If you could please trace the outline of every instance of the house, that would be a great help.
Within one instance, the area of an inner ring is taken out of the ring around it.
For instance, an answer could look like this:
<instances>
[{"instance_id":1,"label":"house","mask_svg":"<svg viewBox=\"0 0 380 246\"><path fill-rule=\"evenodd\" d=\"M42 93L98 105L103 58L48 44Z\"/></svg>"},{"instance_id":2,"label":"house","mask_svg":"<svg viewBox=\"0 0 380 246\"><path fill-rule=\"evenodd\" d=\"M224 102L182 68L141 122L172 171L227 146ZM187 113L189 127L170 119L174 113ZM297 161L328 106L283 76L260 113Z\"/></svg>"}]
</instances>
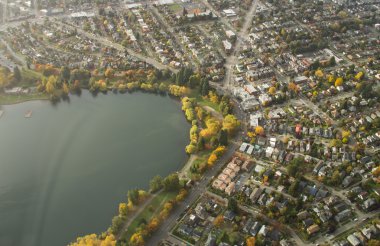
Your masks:
<instances>
[{"instance_id":1,"label":"house","mask_svg":"<svg viewBox=\"0 0 380 246\"><path fill-rule=\"evenodd\" d=\"M366 228L363 228L361 231L364 236L369 240L374 238L379 232L378 231L374 225L372 225Z\"/></svg>"},{"instance_id":2,"label":"house","mask_svg":"<svg viewBox=\"0 0 380 246\"><path fill-rule=\"evenodd\" d=\"M251 201L254 203L256 202L256 201L262 193L264 191L260 188L255 188L252 192L250 196Z\"/></svg>"},{"instance_id":3,"label":"house","mask_svg":"<svg viewBox=\"0 0 380 246\"><path fill-rule=\"evenodd\" d=\"M205 209L202 205L201 203L198 203L195 209L195 212L198 217L203 220L205 220L207 217L207 213Z\"/></svg>"},{"instance_id":4,"label":"house","mask_svg":"<svg viewBox=\"0 0 380 246\"><path fill-rule=\"evenodd\" d=\"M224 40L222 42L225 50L228 54L229 53L232 51L232 45L228 40Z\"/></svg>"},{"instance_id":5,"label":"house","mask_svg":"<svg viewBox=\"0 0 380 246\"><path fill-rule=\"evenodd\" d=\"M302 221L304 222L302 222L305 228L309 228L310 226L314 224L314 220L312 218L308 218L304 220Z\"/></svg>"},{"instance_id":6,"label":"house","mask_svg":"<svg viewBox=\"0 0 380 246\"><path fill-rule=\"evenodd\" d=\"M236 214L231 210L226 210L226 212L225 212L223 217L225 217L223 218L229 221L231 221L235 218Z\"/></svg>"},{"instance_id":7,"label":"house","mask_svg":"<svg viewBox=\"0 0 380 246\"><path fill-rule=\"evenodd\" d=\"M208 235L207 241L205 243L206 246L215 246L218 244L216 243L217 239L216 241L216 236L210 233Z\"/></svg>"},{"instance_id":8,"label":"house","mask_svg":"<svg viewBox=\"0 0 380 246\"><path fill-rule=\"evenodd\" d=\"M347 219L351 216L351 210L347 209L346 210L342 210L344 211L338 213L334 218L337 222L341 222Z\"/></svg>"},{"instance_id":9,"label":"house","mask_svg":"<svg viewBox=\"0 0 380 246\"><path fill-rule=\"evenodd\" d=\"M259 231L261 227L261 223L259 222L255 222L251 228L249 232L252 236L256 236Z\"/></svg>"},{"instance_id":10,"label":"house","mask_svg":"<svg viewBox=\"0 0 380 246\"><path fill-rule=\"evenodd\" d=\"M297 214L297 218L300 220L306 219L309 215L309 213L305 210L303 211L302 211Z\"/></svg>"},{"instance_id":11,"label":"house","mask_svg":"<svg viewBox=\"0 0 380 246\"><path fill-rule=\"evenodd\" d=\"M235 189L235 182L231 182L225 189L225 193L230 196L234 191Z\"/></svg>"},{"instance_id":12,"label":"house","mask_svg":"<svg viewBox=\"0 0 380 246\"><path fill-rule=\"evenodd\" d=\"M360 245L360 243L359 239L355 236L351 234L351 236L350 234L347 238L347 240L352 246L356 246Z\"/></svg>"},{"instance_id":13,"label":"house","mask_svg":"<svg viewBox=\"0 0 380 246\"><path fill-rule=\"evenodd\" d=\"M241 152L245 152L248 146L248 144L243 142L240 147L239 150Z\"/></svg>"},{"instance_id":14,"label":"house","mask_svg":"<svg viewBox=\"0 0 380 246\"><path fill-rule=\"evenodd\" d=\"M374 198L370 198L366 200L365 200L363 204L363 208L367 211L369 211L375 208L376 208L377 203L375 199Z\"/></svg>"},{"instance_id":15,"label":"house","mask_svg":"<svg viewBox=\"0 0 380 246\"><path fill-rule=\"evenodd\" d=\"M274 148L269 146L266 148L265 155L268 159L269 158L272 156L274 149Z\"/></svg>"},{"instance_id":16,"label":"house","mask_svg":"<svg viewBox=\"0 0 380 246\"><path fill-rule=\"evenodd\" d=\"M294 83L298 85L298 84L305 83L309 80L308 77L304 76L299 76L294 78Z\"/></svg>"},{"instance_id":17,"label":"house","mask_svg":"<svg viewBox=\"0 0 380 246\"><path fill-rule=\"evenodd\" d=\"M351 176L347 176L343 179L342 183L342 187L345 188L349 186L352 182L353 181L353 177Z\"/></svg>"},{"instance_id":18,"label":"house","mask_svg":"<svg viewBox=\"0 0 380 246\"><path fill-rule=\"evenodd\" d=\"M310 236L311 235L319 231L320 229L318 225L316 224L314 224L310 226L307 228L307 232Z\"/></svg>"},{"instance_id":19,"label":"house","mask_svg":"<svg viewBox=\"0 0 380 246\"><path fill-rule=\"evenodd\" d=\"M263 236L266 237L269 231L268 227L265 225L263 225L260 229L258 233L258 234Z\"/></svg>"}]
</instances>

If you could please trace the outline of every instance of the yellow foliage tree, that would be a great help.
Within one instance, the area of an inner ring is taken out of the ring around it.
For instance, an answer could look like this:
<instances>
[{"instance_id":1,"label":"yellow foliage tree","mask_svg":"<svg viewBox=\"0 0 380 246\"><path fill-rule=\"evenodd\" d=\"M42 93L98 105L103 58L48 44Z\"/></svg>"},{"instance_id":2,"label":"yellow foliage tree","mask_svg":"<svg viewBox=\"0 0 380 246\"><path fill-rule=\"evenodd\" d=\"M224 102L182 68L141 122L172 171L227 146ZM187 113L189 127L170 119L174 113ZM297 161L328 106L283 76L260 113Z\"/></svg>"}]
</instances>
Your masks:
<instances>
[{"instance_id":1,"label":"yellow foliage tree","mask_svg":"<svg viewBox=\"0 0 380 246\"><path fill-rule=\"evenodd\" d=\"M256 126L255 131L256 134L259 135L264 135L264 128L261 126Z\"/></svg>"},{"instance_id":2,"label":"yellow foliage tree","mask_svg":"<svg viewBox=\"0 0 380 246\"><path fill-rule=\"evenodd\" d=\"M327 78L329 83L333 83L335 80L335 79L334 75L330 74L327 76Z\"/></svg>"},{"instance_id":3,"label":"yellow foliage tree","mask_svg":"<svg viewBox=\"0 0 380 246\"><path fill-rule=\"evenodd\" d=\"M272 87L269 88L268 91L269 94L274 95L276 92L276 88L272 86Z\"/></svg>"},{"instance_id":4,"label":"yellow foliage tree","mask_svg":"<svg viewBox=\"0 0 380 246\"><path fill-rule=\"evenodd\" d=\"M216 135L220 129L221 125L219 121L217 119L210 117L212 118L207 119L206 122L206 128L205 128L201 130L200 135L201 136L208 139L209 138Z\"/></svg>"},{"instance_id":5,"label":"yellow foliage tree","mask_svg":"<svg viewBox=\"0 0 380 246\"><path fill-rule=\"evenodd\" d=\"M360 72L359 72L355 75L355 79L358 81L359 81L363 78L364 74L362 71Z\"/></svg>"},{"instance_id":6,"label":"yellow foliage tree","mask_svg":"<svg viewBox=\"0 0 380 246\"><path fill-rule=\"evenodd\" d=\"M208 96L211 102L216 103L214 104L218 104L219 102L219 98L216 93L212 92L214 91L209 91L209 95Z\"/></svg>"},{"instance_id":7,"label":"yellow foliage tree","mask_svg":"<svg viewBox=\"0 0 380 246\"><path fill-rule=\"evenodd\" d=\"M144 243L144 239L141 233L139 232L134 233L131 237L129 242L131 244L129 245L138 246L144 246L145 242Z\"/></svg>"},{"instance_id":8,"label":"yellow foliage tree","mask_svg":"<svg viewBox=\"0 0 380 246\"><path fill-rule=\"evenodd\" d=\"M182 202L184 200L188 193L186 189L181 189L179 193L176 197L176 202Z\"/></svg>"},{"instance_id":9,"label":"yellow foliage tree","mask_svg":"<svg viewBox=\"0 0 380 246\"><path fill-rule=\"evenodd\" d=\"M113 78L114 74L114 70L111 68L107 68L104 74L105 76L105 77L109 78Z\"/></svg>"},{"instance_id":10,"label":"yellow foliage tree","mask_svg":"<svg viewBox=\"0 0 380 246\"><path fill-rule=\"evenodd\" d=\"M372 172L375 177L378 177L380 174L380 166L379 166Z\"/></svg>"},{"instance_id":11,"label":"yellow foliage tree","mask_svg":"<svg viewBox=\"0 0 380 246\"><path fill-rule=\"evenodd\" d=\"M246 239L246 245L249 246L255 246L255 241L256 243L255 237L250 237Z\"/></svg>"},{"instance_id":12,"label":"yellow foliage tree","mask_svg":"<svg viewBox=\"0 0 380 246\"><path fill-rule=\"evenodd\" d=\"M346 138L350 137L350 133L351 135L350 131L342 131L342 138Z\"/></svg>"},{"instance_id":13,"label":"yellow foliage tree","mask_svg":"<svg viewBox=\"0 0 380 246\"><path fill-rule=\"evenodd\" d=\"M213 224L215 227L221 227L224 222L224 218L223 215L219 215L214 219Z\"/></svg>"},{"instance_id":14,"label":"yellow foliage tree","mask_svg":"<svg viewBox=\"0 0 380 246\"><path fill-rule=\"evenodd\" d=\"M293 82L290 82L288 85L288 89L295 92L299 92L297 91L299 90L297 85Z\"/></svg>"},{"instance_id":15,"label":"yellow foliage tree","mask_svg":"<svg viewBox=\"0 0 380 246\"><path fill-rule=\"evenodd\" d=\"M126 215L128 211L127 204L125 203L120 203L119 206L119 214L123 216L127 216Z\"/></svg>"},{"instance_id":16,"label":"yellow foliage tree","mask_svg":"<svg viewBox=\"0 0 380 246\"><path fill-rule=\"evenodd\" d=\"M95 234L91 234L89 235L85 235L87 236L77 238L76 242L75 243L71 243L70 246L115 246L116 244L116 240L114 236L114 235L111 234L106 236L105 239L102 240L98 238Z\"/></svg>"},{"instance_id":17,"label":"yellow foliage tree","mask_svg":"<svg viewBox=\"0 0 380 246\"><path fill-rule=\"evenodd\" d=\"M317 69L319 70L316 70L315 75L316 76L320 78L322 78L324 75L323 71L321 69Z\"/></svg>"},{"instance_id":18,"label":"yellow foliage tree","mask_svg":"<svg viewBox=\"0 0 380 246\"><path fill-rule=\"evenodd\" d=\"M149 233L156 231L160 223L159 219L157 217L153 217L148 224L147 227L148 232L151 232Z\"/></svg>"},{"instance_id":19,"label":"yellow foliage tree","mask_svg":"<svg viewBox=\"0 0 380 246\"><path fill-rule=\"evenodd\" d=\"M192 154L196 152L197 151L197 147L193 144L192 143L188 145L187 145L185 149L186 153L188 154Z\"/></svg>"},{"instance_id":20,"label":"yellow foliage tree","mask_svg":"<svg viewBox=\"0 0 380 246\"><path fill-rule=\"evenodd\" d=\"M46 89L45 89L47 93L51 94L54 93L56 85L57 79L57 77L56 77L52 75L51 77L50 75L46 83Z\"/></svg>"},{"instance_id":21,"label":"yellow foliage tree","mask_svg":"<svg viewBox=\"0 0 380 246\"><path fill-rule=\"evenodd\" d=\"M216 155L218 158L223 155L224 152L226 151L226 147L224 146L218 146L212 153Z\"/></svg>"},{"instance_id":22,"label":"yellow foliage tree","mask_svg":"<svg viewBox=\"0 0 380 246\"><path fill-rule=\"evenodd\" d=\"M217 160L219 158L215 155L217 154L214 154L214 153L210 155L208 159L207 163L209 166L213 166Z\"/></svg>"},{"instance_id":23,"label":"yellow foliage tree","mask_svg":"<svg viewBox=\"0 0 380 246\"><path fill-rule=\"evenodd\" d=\"M343 78L340 77L336 79L335 82L335 87L342 86L343 84Z\"/></svg>"},{"instance_id":24,"label":"yellow foliage tree","mask_svg":"<svg viewBox=\"0 0 380 246\"><path fill-rule=\"evenodd\" d=\"M227 130L228 134L231 134L235 132L240 125L240 121L233 115L229 114L227 115L226 115L223 121L222 126L223 124L223 129Z\"/></svg>"},{"instance_id":25,"label":"yellow foliage tree","mask_svg":"<svg viewBox=\"0 0 380 246\"><path fill-rule=\"evenodd\" d=\"M67 83L63 83L62 88L62 89L64 93L64 94L68 95L70 91L69 88L68 84Z\"/></svg>"}]
</instances>

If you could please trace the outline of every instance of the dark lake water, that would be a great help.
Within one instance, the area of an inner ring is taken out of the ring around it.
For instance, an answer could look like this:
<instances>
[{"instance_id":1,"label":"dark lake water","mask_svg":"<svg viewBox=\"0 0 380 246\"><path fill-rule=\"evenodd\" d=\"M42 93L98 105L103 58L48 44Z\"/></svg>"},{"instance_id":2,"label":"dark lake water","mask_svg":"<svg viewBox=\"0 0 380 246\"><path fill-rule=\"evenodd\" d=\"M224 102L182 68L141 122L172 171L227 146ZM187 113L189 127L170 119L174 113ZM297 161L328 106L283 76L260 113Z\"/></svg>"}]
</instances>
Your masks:
<instances>
[{"instance_id":1,"label":"dark lake water","mask_svg":"<svg viewBox=\"0 0 380 246\"><path fill-rule=\"evenodd\" d=\"M62 102L54 106L49 101L34 101L2 107L4 113L0 120L0 245L23 246L65 245L81 235L101 232L107 229L113 216L117 214L119 202L126 200L127 191L132 188L148 188L149 181L156 173L164 176L179 169L187 159L184 148L188 142L188 133L190 126L186 121L180 109L179 103L167 97L141 93L118 95L113 94L93 96L85 90L80 97L70 96L70 102ZM27 119L23 116L29 110L33 111L32 117Z\"/></svg>"}]
</instances>

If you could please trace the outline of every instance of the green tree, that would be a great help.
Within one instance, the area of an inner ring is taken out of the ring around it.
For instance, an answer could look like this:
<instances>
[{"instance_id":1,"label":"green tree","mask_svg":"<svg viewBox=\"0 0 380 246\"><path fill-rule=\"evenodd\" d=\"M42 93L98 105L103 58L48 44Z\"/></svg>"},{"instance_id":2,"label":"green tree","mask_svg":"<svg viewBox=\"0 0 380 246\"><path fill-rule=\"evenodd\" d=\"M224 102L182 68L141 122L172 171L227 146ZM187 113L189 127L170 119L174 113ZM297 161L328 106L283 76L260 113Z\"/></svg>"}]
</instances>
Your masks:
<instances>
[{"instance_id":1,"label":"green tree","mask_svg":"<svg viewBox=\"0 0 380 246\"><path fill-rule=\"evenodd\" d=\"M179 183L179 179L178 174L174 173L169 175L164 179L163 183L164 189L167 191L175 191L179 189L180 187Z\"/></svg>"},{"instance_id":2,"label":"green tree","mask_svg":"<svg viewBox=\"0 0 380 246\"><path fill-rule=\"evenodd\" d=\"M301 157L297 158L296 158L289 162L288 166L287 167L287 171L290 176L295 177L297 176L300 171L301 171L304 164L305 163L303 158Z\"/></svg>"},{"instance_id":3,"label":"green tree","mask_svg":"<svg viewBox=\"0 0 380 246\"><path fill-rule=\"evenodd\" d=\"M157 175L158 176L155 176L151 179L150 184L150 188L151 192L155 192L159 190L163 187L163 178L161 176Z\"/></svg>"},{"instance_id":4,"label":"green tree","mask_svg":"<svg viewBox=\"0 0 380 246\"><path fill-rule=\"evenodd\" d=\"M227 130L223 129L222 129L219 134L219 136L218 141L220 145L227 146L228 144L228 134Z\"/></svg>"},{"instance_id":5,"label":"green tree","mask_svg":"<svg viewBox=\"0 0 380 246\"><path fill-rule=\"evenodd\" d=\"M129 190L128 193L128 199L133 205L137 205L139 200L139 193L138 189L131 189L133 190Z\"/></svg>"},{"instance_id":6,"label":"green tree","mask_svg":"<svg viewBox=\"0 0 380 246\"><path fill-rule=\"evenodd\" d=\"M20 71L18 67L19 66L15 66L13 73L14 78L16 82L20 82L22 78Z\"/></svg>"},{"instance_id":7,"label":"green tree","mask_svg":"<svg viewBox=\"0 0 380 246\"><path fill-rule=\"evenodd\" d=\"M61 77L64 81L68 81L70 79L70 75L71 73L68 67L67 66L63 66L61 69Z\"/></svg>"},{"instance_id":8,"label":"green tree","mask_svg":"<svg viewBox=\"0 0 380 246\"><path fill-rule=\"evenodd\" d=\"M237 211L238 213L238 204L236 200L234 198L230 197L228 200L228 209L236 213Z\"/></svg>"},{"instance_id":9,"label":"green tree","mask_svg":"<svg viewBox=\"0 0 380 246\"><path fill-rule=\"evenodd\" d=\"M208 80L206 79L205 78L201 84L201 95L204 96L208 95L210 90L210 86Z\"/></svg>"},{"instance_id":10,"label":"green tree","mask_svg":"<svg viewBox=\"0 0 380 246\"><path fill-rule=\"evenodd\" d=\"M118 216L115 216L112 220L111 228L110 228L112 233L115 235L119 232L122 227L123 223L123 221L122 217Z\"/></svg>"}]
</instances>

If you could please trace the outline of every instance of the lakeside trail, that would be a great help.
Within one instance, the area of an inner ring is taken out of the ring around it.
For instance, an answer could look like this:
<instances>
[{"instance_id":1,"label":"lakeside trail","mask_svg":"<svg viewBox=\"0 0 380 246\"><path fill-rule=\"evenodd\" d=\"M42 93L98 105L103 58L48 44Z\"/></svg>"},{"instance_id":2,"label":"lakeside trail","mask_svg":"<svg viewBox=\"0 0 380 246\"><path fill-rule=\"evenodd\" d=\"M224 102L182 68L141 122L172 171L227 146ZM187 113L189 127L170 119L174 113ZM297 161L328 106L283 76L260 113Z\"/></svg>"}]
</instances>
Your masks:
<instances>
[{"instance_id":1,"label":"lakeside trail","mask_svg":"<svg viewBox=\"0 0 380 246\"><path fill-rule=\"evenodd\" d=\"M198 155L194 154L192 154L179 172L178 171L178 175L180 179L184 179L188 178L188 172L193 163L198 157Z\"/></svg>"},{"instance_id":2,"label":"lakeside trail","mask_svg":"<svg viewBox=\"0 0 380 246\"><path fill-rule=\"evenodd\" d=\"M204 106L203 108L210 113L211 113L212 116L220 120L223 120L223 116L222 114L211 107L209 106Z\"/></svg>"},{"instance_id":3,"label":"lakeside trail","mask_svg":"<svg viewBox=\"0 0 380 246\"><path fill-rule=\"evenodd\" d=\"M122 233L128 229L128 228L131 224L141 213L146 207L146 206L150 204L153 199L160 194L164 190L161 190L152 195L147 199L142 203L144 204L139 205L139 208L135 211L134 211L132 216L128 217L119 233L116 235L116 239L119 240Z\"/></svg>"}]
</instances>

